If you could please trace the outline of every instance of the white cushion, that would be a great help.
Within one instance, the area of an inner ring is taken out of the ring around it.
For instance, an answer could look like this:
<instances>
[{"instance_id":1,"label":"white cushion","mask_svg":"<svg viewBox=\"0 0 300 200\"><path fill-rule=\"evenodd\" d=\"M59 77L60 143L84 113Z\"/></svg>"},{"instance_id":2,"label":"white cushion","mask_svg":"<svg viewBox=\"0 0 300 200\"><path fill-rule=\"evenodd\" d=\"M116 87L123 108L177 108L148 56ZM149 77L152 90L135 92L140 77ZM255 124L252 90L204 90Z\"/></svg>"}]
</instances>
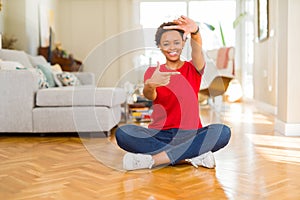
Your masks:
<instances>
[{"instance_id":1,"label":"white cushion","mask_svg":"<svg viewBox=\"0 0 300 200\"><path fill-rule=\"evenodd\" d=\"M33 68L33 67L29 59L27 54L23 51L17 50L4 49L0 49L0 59L1 59L5 61L13 61L18 62L24 66L26 68Z\"/></svg>"},{"instance_id":2,"label":"white cushion","mask_svg":"<svg viewBox=\"0 0 300 200\"><path fill-rule=\"evenodd\" d=\"M82 85L80 86L76 86L49 88L42 90L38 90L36 98L36 105L39 106L51 107L64 106L102 106L111 107L125 102L126 95L124 90L120 88L115 88L103 87L99 88L94 86L89 85L89 86Z\"/></svg>"},{"instance_id":3,"label":"white cushion","mask_svg":"<svg viewBox=\"0 0 300 200\"><path fill-rule=\"evenodd\" d=\"M0 63L0 69L3 70L13 70L20 69L24 69L25 67L18 62L12 61L5 61L1 60Z\"/></svg>"}]
</instances>

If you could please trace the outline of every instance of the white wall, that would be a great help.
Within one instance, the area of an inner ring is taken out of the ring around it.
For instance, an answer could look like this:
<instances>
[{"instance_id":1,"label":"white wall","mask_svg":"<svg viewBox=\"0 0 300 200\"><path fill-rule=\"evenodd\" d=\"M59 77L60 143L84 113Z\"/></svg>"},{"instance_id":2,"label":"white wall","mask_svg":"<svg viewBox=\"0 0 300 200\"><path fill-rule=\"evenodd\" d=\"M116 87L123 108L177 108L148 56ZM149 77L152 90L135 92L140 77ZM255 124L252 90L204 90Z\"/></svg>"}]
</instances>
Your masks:
<instances>
[{"instance_id":1,"label":"white wall","mask_svg":"<svg viewBox=\"0 0 300 200\"><path fill-rule=\"evenodd\" d=\"M2 11L0 11L0 33L3 33L4 31L4 15L5 9L4 11L3 5L5 5L6 1L7 0L3 0L2 3Z\"/></svg>"},{"instance_id":2,"label":"white wall","mask_svg":"<svg viewBox=\"0 0 300 200\"><path fill-rule=\"evenodd\" d=\"M26 1L24 0L9 0L11 1L6 1L4 5L3 4L4 14L4 30L3 34L4 34L8 37L14 37L18 39L16 46L17 49L26 49L27 45L26 34L25 29L26 31L26 18L25 13Z\"/></svg>"},{"instance_id":3,"label":"white wall","mask_svg":"<svg viewBox=\"0 0 300 200\"><path fill-rule=\"evenodd\" d=\"M3 26L3 33L8 36L12 36L18 39L15 45L16 49L24 50L30 54L35 55L37 54L37 49L39 46L39 5L42 4L52 9L55 9L56 0L10 0L3 2L3 7L4 11L3 18L4 25Z\"/></svg>"},{"instance_id":4,"label":"white wall","mask_svg":"<svg viewBox=\"0 0 300 200\"><path fill-rule=\"evenodd\" d=\"M278 57L277 47L278 43L278 28L276 23L277 21L277 0L269 1L269 30L274 33L274 35L270 35L268 39L264 41L260 41L256 39L254 47L254 67L253 71L254 87L254 99L265 104L275 107L277 106L277 77L278 65L277 61ZM256 2L256 18L255 22L256 38L258 38L257 17L257 0Z\"/></svg>"},{"instance_id":5,"label":"white wall","mask_svg":"<svg viewBox=\"0 0 300 200\"><path fill-rule=\"evenodd\" d=\"M123 73L131 69L133 65L132 55L125 56L123 55L110 63L100 62L96 61L96 56L93 61L93 62L89 60L88 64L84 62L92 52L102 44L115 37L124 31L131 30L139 26L138 21L138 17L134 16L138 13L136 9L137 2L134 0L66 0L60 1L58 10L59 14L58 29L56 36L57 42L61 42L63 48L74 55L75 58L83 61L85 65L83 70L93 72L96 74L97 86L115 86ZM106 47L102 46L106 50L101 54L107 54L107 58L112 51L118 51L122 44L116 40L113 46Z\"/></svg>"},{"instance_id":6,"label":"white wall","mask_svg":"<svg viewBox=\"0 0 300 200\"><path fill-rule=\"evenodd\" d=\"M59 2L58 10L59 16L57 38L58 41L62 42L63 47L73 54L82 61L86 57L91 50L106 39L112 37L120 32L136 28L138 23L132 19L134 16L133 10L134 0L65 0Z\"/></svg>"},{"instance_id":7,"label":"white wall","mask_svg":"<svg viewBox=\"0 0 300 200\"><path fill-rule=\"evenodd\" d=\"M254 81L255 95L255 99L268 105L276 106L277 111L275 129L281 133L287 135L300 135L300 92L300 85L298 81L300 72L299 61L299 53L300 39L298 35L300 29L298 25L300 18L300 0L288 0L284 1L280 0L268 1L270 2L270 15L269 19L270 25L271 37L267 40L261 43L256 43L255 48L255 59L254 66L255 76Z\"/></svg>"},{"instance_id":8,"label":"white wall","mask_svg":"<svg viewBox=\"0 0 300 200\"><path fill-rule=\"evenodd\" d=\"M277 119L275 124L276 130L286 135L300 135L300 103L299 105L300 97L300 92L299 76L300 72L299 61L299 50L300 42L299 33L300 29L298 25L299 24L300 16L299 9L300 11L300 1L296 0L288 0L286 1L279 1L279 7L280 15L279 20L281 29L279 33L280 38L279 43L279 74L278 78L279 82L278 87L278 112Z\"/></svg>"}]
</instances>

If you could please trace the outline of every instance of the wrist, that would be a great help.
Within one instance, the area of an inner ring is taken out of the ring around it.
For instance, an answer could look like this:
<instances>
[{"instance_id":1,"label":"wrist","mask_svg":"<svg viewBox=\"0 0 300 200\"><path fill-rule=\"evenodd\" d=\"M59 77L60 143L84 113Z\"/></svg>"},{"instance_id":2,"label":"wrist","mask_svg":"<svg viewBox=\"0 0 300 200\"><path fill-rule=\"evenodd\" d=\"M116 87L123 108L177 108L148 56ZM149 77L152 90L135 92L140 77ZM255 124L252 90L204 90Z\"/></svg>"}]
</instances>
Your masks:
<instances>
[{"instance_id":1,"label":"wrist","mask_svg":"<svg viewBox=\"0 0 300 200\"><path fill-rule=\"evenodd\" d=\"M197 26L197 30L195 32L191 32L191 35L195 35L199 33L199 26Z\"/></svg>"},{"instance_id":2,"label":"wrist","mask_svg":"<svg viewBox=\"0 0 300 200\"><path fill-rule=\"evenodd\" d=\"M147 86L152 89L156 89L157 86L158 85L153 82L151 82L151 79L147 79L149 80L146 80L144 85Z\"/></svg>"}]
</instances>

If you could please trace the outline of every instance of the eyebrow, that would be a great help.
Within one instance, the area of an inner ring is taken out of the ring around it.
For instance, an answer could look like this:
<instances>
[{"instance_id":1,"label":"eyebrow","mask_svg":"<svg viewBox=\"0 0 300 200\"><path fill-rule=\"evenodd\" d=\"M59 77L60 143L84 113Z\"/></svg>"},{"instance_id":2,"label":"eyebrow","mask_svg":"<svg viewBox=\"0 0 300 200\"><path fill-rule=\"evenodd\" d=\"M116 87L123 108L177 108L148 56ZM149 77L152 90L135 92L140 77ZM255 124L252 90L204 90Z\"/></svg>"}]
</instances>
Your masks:
<instances>
[{"instance_id":1,"label":"eyebrow","mask_svg":"<svg viewBox=\"0 0 300 200\"><path fill-rule=\"evenodd\" d=\"M163 40L165 41L161 41L164 42L171 42L168 40ZM173 41L175 41L176 42L181 40L177 39Z\"/></svg>"}]
</instances>

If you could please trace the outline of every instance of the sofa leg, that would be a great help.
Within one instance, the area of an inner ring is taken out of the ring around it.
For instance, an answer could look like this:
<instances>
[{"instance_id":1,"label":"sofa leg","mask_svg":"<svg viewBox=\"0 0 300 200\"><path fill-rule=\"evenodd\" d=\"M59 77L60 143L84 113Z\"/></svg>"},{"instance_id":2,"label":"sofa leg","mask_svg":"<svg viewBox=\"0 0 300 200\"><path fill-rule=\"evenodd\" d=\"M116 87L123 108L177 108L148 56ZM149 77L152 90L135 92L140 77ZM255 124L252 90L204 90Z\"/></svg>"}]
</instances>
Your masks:
<instances>
[{"instance_id":1,"label":"sofa leg","mask_svg":"<svg viewBox=\"0 0 300 200\"><path fill-rule=\"evenodd\" d=\"M112 134L111 133L110 131L105 131L103 132L107 138L108 137Z\"/></svg>"}]
</instances>

